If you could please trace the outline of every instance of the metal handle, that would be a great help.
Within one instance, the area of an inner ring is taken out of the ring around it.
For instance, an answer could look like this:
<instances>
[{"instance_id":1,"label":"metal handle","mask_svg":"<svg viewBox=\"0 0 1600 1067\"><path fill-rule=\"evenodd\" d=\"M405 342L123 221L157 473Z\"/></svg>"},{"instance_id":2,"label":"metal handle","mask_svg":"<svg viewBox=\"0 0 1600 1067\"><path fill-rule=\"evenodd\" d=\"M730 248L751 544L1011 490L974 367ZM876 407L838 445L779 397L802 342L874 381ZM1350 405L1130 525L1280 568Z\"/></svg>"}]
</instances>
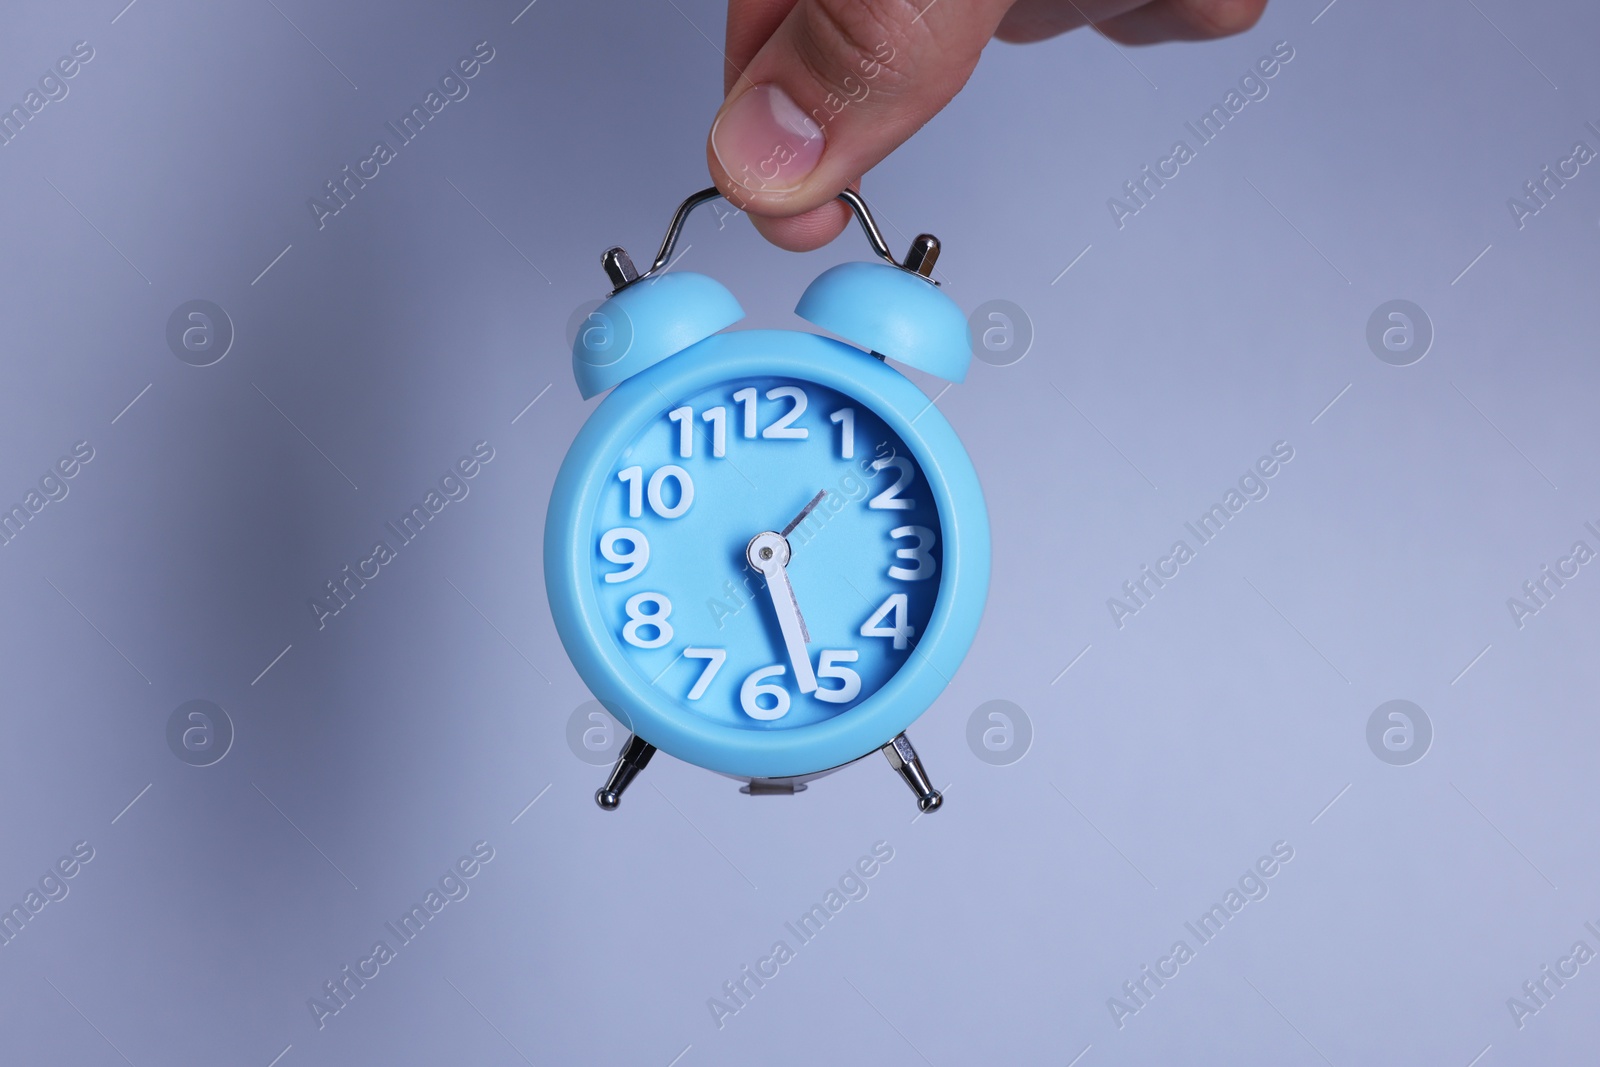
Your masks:
<instances>
[{"instance_id":1,"label":"metal handle","mask_svg":"<svg viewBox=\"0 0 1600 1067\"><path fill-rule=\"evenodd\" d=\"M670 260L688 216L696 208L722 195L716 187L710 187L695 193L682 202L674 214L655 260L645 272L639 273L625 250L619 246L609 249L602 255L602 264L614 287L614 293L632 284L649 279L665 269ZM896 260L877 225L865 200L854 190L845 190L836 197L850 206L875 254L889 264L931 281L931 273L939 255L940 245L936 236L924 233L915 238L904 260Z\"/></svg>"}]
</instances>

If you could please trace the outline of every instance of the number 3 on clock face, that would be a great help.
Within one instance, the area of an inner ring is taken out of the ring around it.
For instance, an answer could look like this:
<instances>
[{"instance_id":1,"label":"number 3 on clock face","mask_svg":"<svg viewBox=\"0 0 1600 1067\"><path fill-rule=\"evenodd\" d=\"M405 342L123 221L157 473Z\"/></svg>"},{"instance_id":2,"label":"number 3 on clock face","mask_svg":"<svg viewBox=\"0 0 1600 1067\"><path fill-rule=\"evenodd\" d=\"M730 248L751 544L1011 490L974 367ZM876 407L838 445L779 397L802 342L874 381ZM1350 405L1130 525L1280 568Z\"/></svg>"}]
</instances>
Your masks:
<instances>
[{"instance_id":1,"label":"number 3 on clock face","mask_svg":"<svg viewBox=\"0 0 1600 1067\"><path fill-rule=\"evenodd\" d=\"M592 588L608 637L644 682L688 713L722 726L785 731L842 716L872 696L914 656L938 596L943 552L940 518L934 494L909 447L871 407L834 388L803 379L773 376L731 379L682 397L668 398L613 459L588 531ZM753 537L786 533L788 561L778 570L756 568L746 554ZM797 608L796 642L787 641L781 607ZM791 530L785 528L814 501L814 506Z\"/></svg>"}]
</instances>

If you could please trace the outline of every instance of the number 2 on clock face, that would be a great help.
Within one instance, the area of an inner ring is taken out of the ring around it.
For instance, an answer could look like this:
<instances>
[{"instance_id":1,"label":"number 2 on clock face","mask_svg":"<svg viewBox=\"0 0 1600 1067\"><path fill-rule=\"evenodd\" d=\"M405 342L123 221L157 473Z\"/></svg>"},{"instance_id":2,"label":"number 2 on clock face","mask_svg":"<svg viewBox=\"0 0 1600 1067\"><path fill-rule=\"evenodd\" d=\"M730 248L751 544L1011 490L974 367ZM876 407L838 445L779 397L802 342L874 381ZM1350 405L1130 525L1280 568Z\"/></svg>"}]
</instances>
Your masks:
<instances>
[{"instance_id":1,"label":"number 2 on clock face","mask_svg":"<svg viewBox=\"0 0 1600 1067\"><path fill-rule=\"evenodd\" d=\"M593 584L610 636L646 683L713 721L756 729L781 729L819 722L848 711L877 692L912 655L933 611L940 583L941 527L933 495L910 449L869 406L817 383L788 379L737 379L662 405L618 458L600 492L592 538ZM757 534L780 534L812 502L812 510L787 532L788 562L778 570L756 568L746 551ZM784 607L797 608L797 620L784 621Z\"/></svg>"}]
</instances>

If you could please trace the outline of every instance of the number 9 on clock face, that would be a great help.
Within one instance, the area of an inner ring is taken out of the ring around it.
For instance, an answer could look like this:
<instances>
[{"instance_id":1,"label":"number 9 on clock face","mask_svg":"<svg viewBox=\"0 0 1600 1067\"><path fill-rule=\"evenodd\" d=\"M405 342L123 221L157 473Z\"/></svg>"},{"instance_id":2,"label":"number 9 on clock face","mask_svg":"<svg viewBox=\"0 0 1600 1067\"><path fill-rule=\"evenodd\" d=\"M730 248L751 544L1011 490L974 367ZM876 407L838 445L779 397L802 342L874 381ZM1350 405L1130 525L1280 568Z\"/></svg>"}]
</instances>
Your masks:
<instances>
[{"instance_id":1,"label":"number 9 on clock face","mask_svg":"<svg viewBox=\"0 0 1600 1067\"><path fill-rule=\"evenodd\" d=\"M820 383L785 377L748 377L723 382L688 396L662 398L660 410L614 458L596 503L588 555L598 612L610 639L644 681L686 711L721 725L756 730L781 730L807 726L845 714L870 697L913 657L939 594L943 537L934 495L909 448L870 407ZM760 534L784 534L787 561L781 547L757 549L750 544Z\"/></svg>"}]
</instances>

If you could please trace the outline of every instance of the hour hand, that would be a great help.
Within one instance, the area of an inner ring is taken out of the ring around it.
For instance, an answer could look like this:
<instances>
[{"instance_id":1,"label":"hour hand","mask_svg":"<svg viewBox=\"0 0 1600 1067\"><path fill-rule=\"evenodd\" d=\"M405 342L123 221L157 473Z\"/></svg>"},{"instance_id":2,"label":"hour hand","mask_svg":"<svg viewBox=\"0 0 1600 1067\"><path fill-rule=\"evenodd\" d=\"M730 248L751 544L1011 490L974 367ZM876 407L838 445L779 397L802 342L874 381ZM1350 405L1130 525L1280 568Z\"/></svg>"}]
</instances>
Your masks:
<instances>
[{"instance_id":1,"label":"hour hand","mask_svg":"<svg viewBox=\"0 0 1600 1067\"><path fill-rule=\"evenodd\" d=\"M766 578L766 585L800 692L806 694L816 692L818 686L806 646L809 642L809 636L785 569L790 557L790 547L785 537L775 532L768 531L756 535L747 546L747 561Z\"/></svg>"}]
</instances>

